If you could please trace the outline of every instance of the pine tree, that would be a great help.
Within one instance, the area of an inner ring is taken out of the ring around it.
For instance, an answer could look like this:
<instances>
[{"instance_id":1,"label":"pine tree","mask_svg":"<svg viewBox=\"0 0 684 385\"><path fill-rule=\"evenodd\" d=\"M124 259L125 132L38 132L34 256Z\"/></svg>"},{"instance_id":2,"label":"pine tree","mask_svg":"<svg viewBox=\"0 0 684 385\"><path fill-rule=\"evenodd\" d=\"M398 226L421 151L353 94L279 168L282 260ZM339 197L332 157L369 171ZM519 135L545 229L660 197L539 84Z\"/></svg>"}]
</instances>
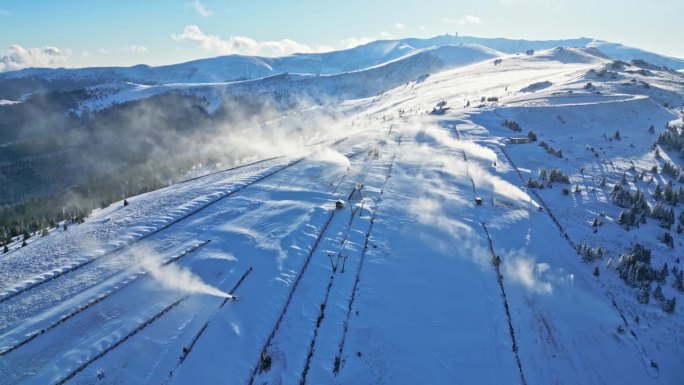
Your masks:
<instances>
[{"instance_id":1,"label":"pine tree","mask_svg":"<svg viewBox=\"0 0 684 385\"><path fill-rule=\"evenodd\" d=\"M659 278L661 282L664 282L666 278L669 274L668 266L665 262L659 274Z\"/></svg>"},{"instance_id":2,"label":"pine tree","mask_svg":"<svg viewBox=\"0 0 684 385\"><path fill-rule=\"evenodd\" d=\"M647 304L649 303L650 293L650 285L647 283L642 285L637 295L637 299L639 303L643 304Z\"/></svg>"},{"instance_id":3,"label":"pine tree","mask_svg":"<svg viewBox=\"0 0 684 385\"><path fill-rule=\"evenodd\" d=\"M3 249L3 253L8 253L9 251L9 249L7 243L5 243Z\"/></svg>"},{"instance_id":4,"label":"pine tree","mask_svg":"<svg viewBox=\"0 0 684 385\"><path fill-rule=\"evenodd\" d=\"M547 170L545 168L541 168L541 170L539 172L539 178L542 180L546 180L547 178Z\"/></svg>"},{"instance_id":5,"label":"pine tree","mask_svg":"<svg viewBox=\"0 0 684 385\"><path fill-rule=\"evenodd\" d=\"M662 288L660 284L658 284L655 289L653 295L654 298L659 301L663 301L665 299L662 292Z\"/></svg>"},{"instance_id":6,"label":"pine tree","mask_svg":"<svg viewBox=\"0 0 684 385\"><path fill-rule=\"evenodd\" d=\"M676 303L676 299L675 297L671 297L673 298L667 300L663 306L663 310L668 313L673 313L675 309Z\"/></svg>"},{"instance_id":7,"label":"pine tree","mask_svg":"<svg viewBox=\"0 0 684 385\"><path fill-rule=\"evenodd\" d=\"M596 266L593 273L594 276L599 277L600 275L600 273L599 266Z\"/></svg>"},{"instance_id":8,"label":"pine tree","mask_svg":"<svg viewBox=\"0 0 684 385\"><path fill-rule=\"evenodd\" d=\"M681 271L678 272L680 273L675 276L675 280L673 286L676 289L680 292L684 292L684 279L681 273L683 272Z\"/></svg>"},{"instance_id":9,"label":"pine tree","mask_svg":"<svg viewBox=\"0 0 684 385\"><path fill-rule=\"evenodd\" d=\"M617 130L614 135L614 139L617 140L621 140L621 138L619 130Z\"/></svg>"}]
</instances>

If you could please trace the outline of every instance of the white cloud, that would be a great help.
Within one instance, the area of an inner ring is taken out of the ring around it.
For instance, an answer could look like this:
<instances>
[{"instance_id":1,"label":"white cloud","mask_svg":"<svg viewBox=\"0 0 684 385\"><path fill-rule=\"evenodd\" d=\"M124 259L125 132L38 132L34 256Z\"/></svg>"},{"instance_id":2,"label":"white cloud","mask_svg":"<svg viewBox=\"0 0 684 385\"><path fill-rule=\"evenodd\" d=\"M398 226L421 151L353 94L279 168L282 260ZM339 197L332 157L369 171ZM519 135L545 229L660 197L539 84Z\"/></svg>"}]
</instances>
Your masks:
<instances>
[{"instance_id":1,"label":"white cloud","mask_svg":"<svg viewBox=\"0 0 684 385\"><path fill-rule=\"evenodd\" d=\"M368 37L352 38L354 37L342 40L342 46L346 48L352 48L372 42L374 39Z\"/></svg>"},{"instance_id":2,"label":"white cloud","mask_svg":"<svg viewBox=\"0 0 684 385\"><path fill-rule=\"evenodd\" d=\"M380 37L384 39L387 39L392 38L393 35L387 31L381 31L380 33Z\"/></svg>"},{"instance_id":3,"label":"white cloud","mask_svg":"<svg viewBox=\"0 0 684 385\"><path fill-rule=\"evenodd\" d=\"M14 44L7 49L6 54L0 56L0 72L16 70L29 67L55 67L64 65L71 54L71 50L48 46L37 48L25 48L19 45Z\"/></svg>"},{"instance_id":4,"label":"white cloud","mask_svg":"<svg viewBox=\"0 0 684 385\"><path fill-rule=\"evenodd\" d=\"M212 15L213 13L208 7L199 0L194 0L188 4L201 16L204 17L208 17Z\"/></svg>"},{"instance_id":5,"label":"white cloud","mask_svg":"<svg viewBox=\"0 0 684 385\"><path fill-rule=\"evenodd\" d=\"M406 28L404 24L398 21L394 23L394 25L397 30L402 30Z\"/></svg>"},{"instance_id":6,"label":"white cloud","mask_svg":"<svg viewBox=\"0 0 684 385\"><path fill-rule=\"evenodd\" d=\"M142 53L147 52L147 48L144 46L131 44L122 48L121 51L126 52Z\"/></svg>"},{"instance_id":7,"label":"white cloud","mask_svg":"<svg viewBox=\"0 0 684 385\"><path fill-rule=\"evenodd\" d=\"M290 39L285 39L274 41L258 41L250 37L240 36L230 36L224 39L215 35L206 34L196 25L187 25L181 34L172 34L172 38L176 41L189 41L195 43L202 49L220 54L238 54L253 55L276 56L286 55L294 53L301 53L322 52L331 51L332 47L322 46L317 46L313 47Z\"/></svg>"},{"instance_id":8,"label":"white cloud","mask_svg":"<svg viewBox=\"0 0 684 385\"><path fill-rule=\"evenodd\" d=\"M482 22L481 18L471 15L467 15L461 18L457 19L456 19L445 17L443 19L444 22L455 23L460 25L473 24L481 24Z\"/></svg>"}]
</instances>

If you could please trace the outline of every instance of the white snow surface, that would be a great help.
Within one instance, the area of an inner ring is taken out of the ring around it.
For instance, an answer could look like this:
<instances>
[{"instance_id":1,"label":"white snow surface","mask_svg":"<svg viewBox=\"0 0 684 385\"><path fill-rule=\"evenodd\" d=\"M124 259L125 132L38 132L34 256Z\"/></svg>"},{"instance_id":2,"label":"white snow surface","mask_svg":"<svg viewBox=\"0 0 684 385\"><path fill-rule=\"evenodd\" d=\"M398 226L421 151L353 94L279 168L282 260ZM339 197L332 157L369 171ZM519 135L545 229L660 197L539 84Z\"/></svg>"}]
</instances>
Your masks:
<instances>
[{"instance_id":1,"label":"white snow surface","mask_svg":"<svg viewBox=\"0 0 684 385\"><path fill-rule=\"evenodd\" d=\"M664 313L655 300L644 306L635 301L636 290L618 279L613 262L636 240L653 249L653 266L675 266L683 235L674 233L676 247L672 251L655 238L663 232L652 220L638 230L627 231L614 222L621 209L610 202L610 191L624 173L648 172L664 159L655 157L651 145L668 122L682 119L684 84L681 74L655 69L643 76L637 67L611 68L612 60L591 49L564 48L537 52L533 55L497 55L414 80L372 98L351 98L326 106L341 116L340 141L328 141L294 154L203 177L128 199L128 207L118 202L65 231L59 230L0 256L0 383L271 384L681 384L684 374L684 298L669 284L663 286L665 296L678 298L674 314ZM533 191L525 184L541 167L562 169L582 192L563 195L561 186ZM509 144L508 137L526 135L529 129L565 155L561 160L535 144ZM582 242L606 249L604 259L584 264L572 245ZM153 92L157 87L124 85L113 94ZM518 134L501 125L504 119L515 119L525 130ZM605 211L604 225L594 234L590 221ZM441 114L428 113L443 99L451 109ZM629 188L654 188L630 179ZM663 157L682 163L663 148ZM607 140L619 129L622 140ZM495 269L492 250L501 261ZM589 147L601 149L595 157ZM599 265L600 277L591 274ZM345 207L335 209L338 198Z\"/></svg>"}]
</instances>

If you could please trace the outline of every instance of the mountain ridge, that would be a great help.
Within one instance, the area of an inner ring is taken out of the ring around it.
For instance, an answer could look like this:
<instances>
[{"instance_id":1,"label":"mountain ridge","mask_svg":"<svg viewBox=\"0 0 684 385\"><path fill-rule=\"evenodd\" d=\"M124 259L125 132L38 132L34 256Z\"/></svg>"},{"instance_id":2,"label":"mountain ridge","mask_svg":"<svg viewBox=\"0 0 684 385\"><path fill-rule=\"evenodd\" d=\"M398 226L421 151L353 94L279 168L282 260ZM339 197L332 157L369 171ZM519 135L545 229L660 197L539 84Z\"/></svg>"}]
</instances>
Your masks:
<instances>
[{"instance_id":1,"label":"mountain ridge","mask_svg":"<svg viewBox=\"0 0 684 385\"><path fill-rule=\"evenodd\" d=\"M640 59L659 66L665 66L677 70L684 69L684 60L618 44L584 37L575 39L549 40L530 40L447 35L424 38L410 38L391 40L378 40L352 48L324 53L300 53L279 57L248 56L236 54L195 60L187 62L160 66L150 66L143 64L127 67L45 68L30 68L0 73L0 98L11 100L21 99L35 91L69 91L84 87L120 81L148 85L174 83L201 83L224 82L262 78L283 73L296 73L328 75L362 70L403 58L428 49L450 45L475 44L508 54L566 46L580 48L595 48L614 59L628 61Z\"/></svg>"}]
</instances>

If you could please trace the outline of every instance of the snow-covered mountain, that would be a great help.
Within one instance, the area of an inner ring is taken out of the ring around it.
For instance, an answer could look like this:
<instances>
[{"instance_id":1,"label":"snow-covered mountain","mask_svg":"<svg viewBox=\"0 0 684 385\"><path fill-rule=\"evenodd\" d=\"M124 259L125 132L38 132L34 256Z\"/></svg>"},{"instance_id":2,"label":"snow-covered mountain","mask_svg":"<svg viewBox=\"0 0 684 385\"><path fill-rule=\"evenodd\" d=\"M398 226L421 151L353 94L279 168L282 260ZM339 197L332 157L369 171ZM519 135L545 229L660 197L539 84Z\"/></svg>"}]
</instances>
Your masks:
<instances>
[{"instance_id":1,"label":"snow-covered mountain","mask_svg":"<svg viewBox=\"0 0 684 385\"><path fill-rule=\"evenodd\" d=\"M232 156L233 163L197 164L191 179L104 206L80 223L68 222L27 239L14 238L0 262L0 384L90 383L369 384L678 384L684 376L684 267L678 253L684 243L684 161L684 74L642 61L620 61L588 39L566 44L498 40L448 44L455 36L403 41L407 48L384 42L372 43L363 49L389 48L383 59L358 58L359 69L327 73L289 73L238 81L150 84L106 82L71 94L54 110L69 109L68 123L87 121L85 139L99 129L116 132L105 144L114 148L119 140L171 158L208 152ZM0 111L19 111L34 100L0 105ZM262 100L279 108L244 114ZM159 133L157 146L149 147L145 129ZM16 151L28 142L15 141L0 148ZM228 123L228 118L243 114L250 118Z\"/></svg>"},{"instance_id":2,"label":"snow-covered mountain","mask_svg":"<svg viewBox=\"0 0 684 385\"><path fill-rule=\"evenodd\" d=\"M639 49L588 38L540 41L497 38L481 38L465 36L443 35L425 39L380 40L350 49L325 53L306 53L274 58L237 55L231 55L171 65L155 67L148 66L87 68L77 69L63 68L53 69L31 68L0 74L0 98L17 100L32 92L47 90L67 91L83 87L115 82L127 82L146 85L176 83L211 83L255 79L286 73L329 75L362 70L407 57L422 51L450 45L473 44L484 46L493 50L511 54L533 50L542 50L562 46L584 48L594 47L615 59L626 61L641 59L658 66L665 66L677 70L684 68L684 60L665 56Z\"/></svg>"}]
</instances>

